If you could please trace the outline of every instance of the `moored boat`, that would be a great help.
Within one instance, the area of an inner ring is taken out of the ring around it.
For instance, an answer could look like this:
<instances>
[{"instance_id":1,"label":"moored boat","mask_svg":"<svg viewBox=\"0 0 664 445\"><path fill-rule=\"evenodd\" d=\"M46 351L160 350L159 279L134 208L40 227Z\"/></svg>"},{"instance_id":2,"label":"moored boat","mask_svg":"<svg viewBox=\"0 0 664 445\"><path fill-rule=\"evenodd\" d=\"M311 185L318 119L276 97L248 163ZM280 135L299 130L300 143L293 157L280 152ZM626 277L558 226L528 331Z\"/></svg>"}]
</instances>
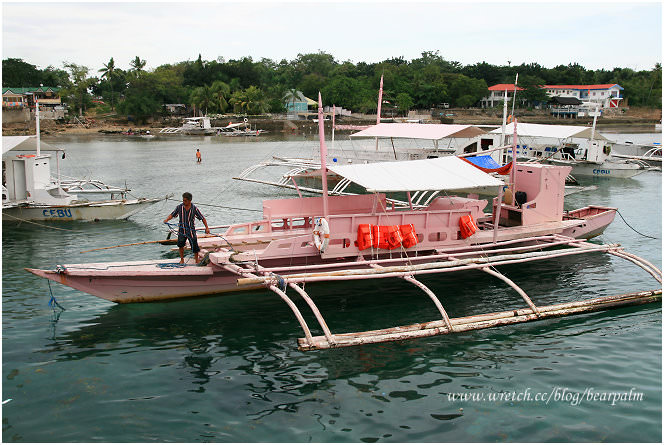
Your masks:
<instances>
[{"instance_id":1,"label":"moored boat","mask_svg":"<svg viewBox=\"0 0 664 445\"><path fill-rule=\"evenodd\" d=\"M511 322L531 321L563 309L540 310L513 281L496 270L497 266L547 260L571 255L609 253L636 263L661 282L661 271L644 260L627 253L617 244L600 245L583 241L600 234L614 219L616 208L589 206L568 212L564 212L564 183L571 167L515 163L507 183L456 157L353 165L327 165L326 147L321 133L321 167L318 172L322 178L323 196L263 201L263 219L230 226L224 233L199 241L207 259L198 265L161 260L61 265L52 270L27 269L34 274L117 303L144 302L266 288L277 294L291 307L306 336L300 342L300 348L335 347L455 332L459 322L449 318L434 293L415 278L420 275L475 270L491 274L514 288L528 305ZM443 319L435 327L420 325L377 332L332 335L317 308L303 287L304 283L388 278L403 279L423 290L435 303ZM313 311L324 332L324 338L314 338L296 306L285 293L289 288L302 297ZM326 188L328 171L367 190L365 195L329 196ZM662 291L648 291L647 295L641 294L603 301L601 307L657 301ZM446 192L425 206L412 206L412 192L424 190L442 190ZM475 195L453 196L453 191L488 188L497 190L488 214L484 210L490 202ZM404 209L390 206L387 194L405 194L410 205ZM596 303L582 302L577 308L597 309Z\"/></svg>"},{"instance_id":2,"label":"moored boat","mask_svg":"<svg viewBox=\"0 0 664 445\"><path fill-rule=\"evenodd\" d=\"M57 173L53 178L51 168L51 155L42 153L42 144L39 137L39 125L37 125L37 136L3 136L3 173L2 220L18 222L23 221L72 221L76 220L89 221L112 219L125 219L153 204L162 200L161 198L127 198L129 189L109 186L98 180L84 180L69 178L61 181L59 169L59 159L56 155ZM97 199L91 200L80 198L74 193L98 194ZM103 195L110 195L110 199L98 196ZM48 146L50 150L61 151L53 147Z\"/></svg>"},{"instance_id":3,"label":"moored boat","mask_svg":"<svg viewBox=\"0 0 664 445\"><path fill-rule=\"evenodd\" d=\"M515 146L515 154L518 159L568 166L572 167L571 175L575 176L617 178L629 178L647 171L647 167L640 163L612 157L612 143L603 136L590 127L523 123L517 123L516 128L516 133L520 143ZM506 133L508 140L513 137L515 123L511 123L507 126ZM496 138L501 133L500 129L491 132ZM511 155L511 150L507 150L506 156Z\"/></svg>"}]
</instances>

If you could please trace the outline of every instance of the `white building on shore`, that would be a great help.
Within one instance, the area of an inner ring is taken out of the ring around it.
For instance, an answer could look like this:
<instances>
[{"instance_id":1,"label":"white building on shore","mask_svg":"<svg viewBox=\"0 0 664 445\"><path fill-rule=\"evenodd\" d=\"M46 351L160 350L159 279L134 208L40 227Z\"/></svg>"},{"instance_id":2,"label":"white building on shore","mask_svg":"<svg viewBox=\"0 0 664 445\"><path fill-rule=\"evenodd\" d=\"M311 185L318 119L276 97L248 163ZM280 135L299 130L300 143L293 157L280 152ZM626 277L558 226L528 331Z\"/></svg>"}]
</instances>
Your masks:
<instances>
[{"instance_id":1,"label":"white building on shore","mask_svg":"<svg viewBox=\"0 0 664 445\"><path fill-rule=\"evenodd\" d=\"M620 105L620 101L625 98L620 94L623 89L619 84L599 84L595 85L545 85L540 87L545 89L549 97L568 97L578 99L591 109L594 104L601 109L608 108L618 108ZM491 107L502 105L504 98L505 90L507 90L508 97L508 101L511 101L515 88L514 84L499 84L488 88L490 93L488 97L481 99L481 107ZM522 91L523 88L516 86L518 100L518 91ZM521 104L525 104L525 99L522 99Z\"/></svg>"}]
</instances>

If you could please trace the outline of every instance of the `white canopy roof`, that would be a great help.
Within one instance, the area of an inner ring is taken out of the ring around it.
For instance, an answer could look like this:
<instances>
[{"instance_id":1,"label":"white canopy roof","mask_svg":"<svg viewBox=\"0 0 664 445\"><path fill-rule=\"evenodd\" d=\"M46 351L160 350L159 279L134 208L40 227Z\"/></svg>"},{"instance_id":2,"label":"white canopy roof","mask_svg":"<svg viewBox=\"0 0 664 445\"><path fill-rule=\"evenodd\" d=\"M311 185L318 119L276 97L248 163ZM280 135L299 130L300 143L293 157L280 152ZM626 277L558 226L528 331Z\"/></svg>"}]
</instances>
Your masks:
<instances>
[{"instance_id":1,"label":"white canopy roof","mask_svg":"<svg viewBox=\"0 0 664 445\"><path fill-rule=\"evenodd\" d=\"M517 136L563 139L572 138L583 138L588 139L591 137L592 127L560 125L534 124L528 123L517 123ZM514 133L514 121L506 126L505 135L511 135ZM594 137L597 140L607 140L596 130ZM501 129L499 128L490 132L492 134L501 134Z\"/></svg>"},{"instance_id":2,"label":"white canopy roof","mask_svg":"<svg viewBox=\"0 0 664 445\"><path fill-rule=\"evenodd\" d=\"M484 131L471 125L441 124L398 123L380 123L358 132L351 135L352 137L391 138L422 139L437 140L449 137L472 137L478 134L484 133ZM469 134L456 134L463 131Z\"/></svg>"},{"instance_id":3,"label":"white canopy roof","mask_svg":"<svg viewBox=\"0 0 664 445\"><path fill-rule=\"evenodd\" d=\"M454 156L440 158L406 161L383 162L364 164L334 165L327 167L330 171L366 188L370 192L393 192L466 189L501 186L503 182L483 172L470 164Z\"/></svg>"},{"instance_id":4,"label":"white canopy roof","mask_svg":"<svg viewBox=\"0 0 664 445\"><path fill-rule=\"evenodd\" d=\"M35 135L30 136L2 136L2 153L3 155L13 149L25 151L36 151L37 147L37 139ZM40 146L40 150L47 150L51 151L58 150L57 148L41 141Z\"/></svg>"}]
</instances>

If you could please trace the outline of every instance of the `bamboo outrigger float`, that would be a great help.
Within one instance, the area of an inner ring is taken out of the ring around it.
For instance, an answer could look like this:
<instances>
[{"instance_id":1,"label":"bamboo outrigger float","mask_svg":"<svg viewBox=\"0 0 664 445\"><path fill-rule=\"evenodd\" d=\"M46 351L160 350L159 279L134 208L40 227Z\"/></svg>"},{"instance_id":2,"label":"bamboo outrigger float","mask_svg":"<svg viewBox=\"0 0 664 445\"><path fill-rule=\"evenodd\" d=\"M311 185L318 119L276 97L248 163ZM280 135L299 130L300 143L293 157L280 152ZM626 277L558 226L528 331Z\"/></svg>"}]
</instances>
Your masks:
<instances>
[{"instance_id":1,"label":"bamboo outrigger float","mask_svg":"<svg viewBox=\"0 0 664 445\"><path fill-rule=\"evenodd\" d=\"M292 310L304 333L297 343L302 350L332 348L439 335L646 303L661 301L661 289L538 307L522 288L495 268L511 264L521 264L581 254L610 254L634 263L652 276L662 286L662 272L656 265L623 250L619 244L598 245L585 241L600 234L614 219L616 208L590 206L567 212L563 211L564 183L571 167L533 164L513 164L505 192L503 181L456 157L359 165L327 166L325 141L320 131L322 196L263 201L263 220L231 225L224 233L198 240L207 261L180 267L177 263L165 261L139 261L62 265L53 270L27 269L32 273L114 302L122 303L145 302L256 289L268 289L280 297ZM392 278L403 280L416 286L432 300L438 314L432 321L374 331L333 334L315 302L303 287L308 283ZM517 292L526 305L503 312L452 318L434 291L419 280L420 276L471 270L483 272L501 280ZM414 206L411 192L439 190L470 190L498 189L489 214L483 213L488 201L473 194L466 196L438 196L425 206ZM328 196L327 170L363 187L373 195ZM314 335L298 307L287 293L301 297L315 316L323 335ZM390 207L386 193L405 193L409 206L405 208Z\"/></svg>"}]
</instances>

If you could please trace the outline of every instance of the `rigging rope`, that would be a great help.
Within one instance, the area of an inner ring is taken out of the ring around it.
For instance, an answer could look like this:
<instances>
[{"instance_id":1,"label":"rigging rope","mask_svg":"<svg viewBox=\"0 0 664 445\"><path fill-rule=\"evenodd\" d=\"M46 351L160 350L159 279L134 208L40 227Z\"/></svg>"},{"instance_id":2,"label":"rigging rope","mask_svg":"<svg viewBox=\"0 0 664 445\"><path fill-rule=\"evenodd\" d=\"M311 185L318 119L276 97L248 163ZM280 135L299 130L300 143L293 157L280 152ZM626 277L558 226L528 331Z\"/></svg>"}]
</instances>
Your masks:
<instances>
[{"instance_id":1,"label":"rigging rope","mask_svg":"<svg viewBox=\"0 0 664 445\"><path fill-rule=\"evenodd\" d=\"M83 232L70 229L57 228L57 227L41 224L31 221L20 218L7 214L3 213L3 217L7 217L12 218L21 222L32 224L39 226L56 230L68 231L72 232L83 233Z\"/></svg>"},{"instance_id":2,"label":"rigging rope","mask_svg":"<svg viewBox=\"0 0 664 445\"><path fill-rule=\"evenodd\" d=\"M638 234L644 237L652 239L659 239L659 238L643 234L634 228L628 223L627 222L618 209L617 212L618 214L628 227Z\"/></svg>"},{"instance_id":3,"label":"rigging rope","mask_svg":"<svg viewBox=\"0 0 664 445\"><path fill-rule=\"evenodd\" d=\"M234 210L238 210L256 212L262 213L262 210L253 209L236 207L224 206L214 204L202 203L197 202L196 205L199 206L204 206Z\"/></svg>"},{"instance_id":4,"label":"rigging rope","mask_svg":"<svg viewBox=\"0 0 664 445\"><path fill-rule=\"evenodd\" d=\"M55 298L52 292L51 283L50 285L50 280L47 280L48 285L49 287L50 299L48 303L48 306L54 309L55 311L56 307L62 310L63 311L66 309L60 305Z\"/></svg>"}]
</instances>

